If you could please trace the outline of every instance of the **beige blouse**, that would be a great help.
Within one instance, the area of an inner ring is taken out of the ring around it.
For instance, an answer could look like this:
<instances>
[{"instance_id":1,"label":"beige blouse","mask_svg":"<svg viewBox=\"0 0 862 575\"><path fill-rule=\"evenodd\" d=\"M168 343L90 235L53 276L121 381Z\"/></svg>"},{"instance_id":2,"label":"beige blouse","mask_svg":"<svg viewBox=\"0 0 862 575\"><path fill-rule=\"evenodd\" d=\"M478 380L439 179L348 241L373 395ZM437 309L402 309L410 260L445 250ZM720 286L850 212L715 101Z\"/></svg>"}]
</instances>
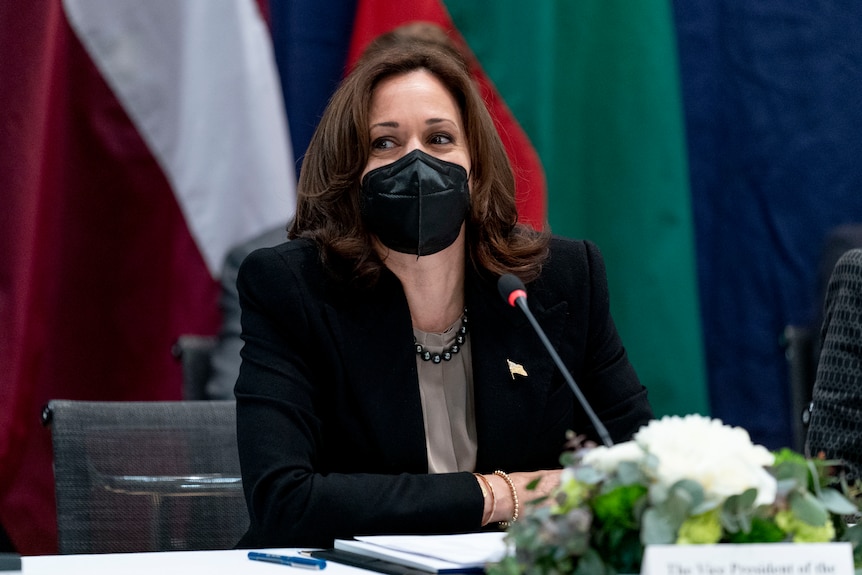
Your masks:
<instances>
[{"instance_id":1,"label":"beige blouse","mask_svg":"<svg viewBox=\"0 0 862 575\"><path fill-rule=\"evenodd\" d=\"M429 473L440 473L475 470L477 445L474 408L472 366L470 348L470 337L468 333L465 343L450 361L441 361L438 365L416 356L425 430ZM431 353L439 353L453 344L461 323L460 318L441 334L424 332L414 328L415 340Z\"/></svg>"}]
</instances>

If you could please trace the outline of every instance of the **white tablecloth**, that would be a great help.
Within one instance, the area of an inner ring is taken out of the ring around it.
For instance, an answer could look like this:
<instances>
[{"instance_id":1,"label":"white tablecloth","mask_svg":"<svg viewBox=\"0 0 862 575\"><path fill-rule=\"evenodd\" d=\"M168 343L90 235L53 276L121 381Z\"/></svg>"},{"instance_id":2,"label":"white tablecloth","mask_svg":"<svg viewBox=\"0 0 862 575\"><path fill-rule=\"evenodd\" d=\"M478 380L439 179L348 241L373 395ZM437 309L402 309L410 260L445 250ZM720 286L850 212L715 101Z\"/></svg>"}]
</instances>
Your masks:
<instances>
[{"instance_id":1,"label":"white tablecloth","mask_svg":"<svg viewBox=\"0 0 862 575\"><path fill-rule=\"evenodd\" d=\"M28 556L22 558L22 575L243 575L247 574L256 575L311 575L315 573L322 575L369 575L367 571L335 563L330 561L322 572L270 563L248 560L246 550L229 550L225 551L203 551L74 555ZM270 552L294 556L296 549L274 549Z\"/></svg>"}]
</instances>

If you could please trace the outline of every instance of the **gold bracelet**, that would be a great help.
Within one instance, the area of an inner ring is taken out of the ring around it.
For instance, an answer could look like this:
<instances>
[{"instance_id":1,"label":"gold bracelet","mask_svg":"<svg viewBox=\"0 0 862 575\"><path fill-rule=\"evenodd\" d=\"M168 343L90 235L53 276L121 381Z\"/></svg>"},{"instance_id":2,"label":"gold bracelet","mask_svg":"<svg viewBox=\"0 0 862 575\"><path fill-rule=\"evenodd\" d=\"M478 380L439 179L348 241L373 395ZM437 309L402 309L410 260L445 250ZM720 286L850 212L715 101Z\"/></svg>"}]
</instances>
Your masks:
<instances>
[{"instance_id":1,"label":"gold bracelet","mask_svg":"<svg viewBox=\"0 0 862 575\"><path fill-rule=\"evenodd\" d=\"M513 499L513 516L511 521L503 521L499 522L500 527L507 528L519 518L519 502L517 492L514 484L508 474L500 470L495 470L494 474L502 478L508 485L511 491Z\"/></svg>"},{"instance_id":2,"label":"gold bracelet","mask_svg":"<svg viewBox=\"0 0 862 575\"><path fill-rule=\"evenodd\" d=\"M489 523L491 518L493 517L496 510L496 496L492 485L484 476L478 473L473 473L480 482L480 486L483 496L483 500L487 496L487 492L490 492L492 499L492 507L487 519L486 521L484 514L481 522L483 527Z\"/></svg>"}]
</instances>

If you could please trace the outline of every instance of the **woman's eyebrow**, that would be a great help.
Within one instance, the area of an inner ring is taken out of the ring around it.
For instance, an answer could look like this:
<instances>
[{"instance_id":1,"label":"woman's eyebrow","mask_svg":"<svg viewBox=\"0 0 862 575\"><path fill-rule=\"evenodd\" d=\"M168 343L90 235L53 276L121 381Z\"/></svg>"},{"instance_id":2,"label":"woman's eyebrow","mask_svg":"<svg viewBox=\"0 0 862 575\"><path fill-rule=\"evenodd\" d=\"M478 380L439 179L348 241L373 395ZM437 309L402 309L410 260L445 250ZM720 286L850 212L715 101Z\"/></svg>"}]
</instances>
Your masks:
<instances>
[{"instance_id":1,"label":"woman's eyebrow","mask_svg":"<svg viewBox=\"0 0 862 575\"><path fill-rule=\"evenodd\" d=\"M440 123L451 123L453 124L456 123L449 119L445 118L430 118L425 121L426 125L430 125Z\"/></svg>"}]
</instances>

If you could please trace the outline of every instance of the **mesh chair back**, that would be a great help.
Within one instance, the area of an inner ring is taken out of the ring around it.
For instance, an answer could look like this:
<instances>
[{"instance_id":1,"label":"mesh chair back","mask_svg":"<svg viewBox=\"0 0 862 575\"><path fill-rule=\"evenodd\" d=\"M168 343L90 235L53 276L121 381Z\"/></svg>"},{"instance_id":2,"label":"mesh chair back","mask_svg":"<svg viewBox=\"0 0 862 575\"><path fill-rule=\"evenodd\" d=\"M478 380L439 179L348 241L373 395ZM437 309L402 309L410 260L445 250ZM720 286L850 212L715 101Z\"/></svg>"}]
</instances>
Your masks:
<instances>
[{"instance_id":1,"label":"mesh chair back","mask_svg":"<svg viewBox=\"0 0 862 575\"><path fill-rule=\"evenodd\" d=\"M94 402L54 400L47 405L45 418L52 431L59 545L59 553L85 553L220 549L233 548L248 526L248 515L242 491L236 441L235 401L125 402Z\"/></svg>"}]
</instances>

